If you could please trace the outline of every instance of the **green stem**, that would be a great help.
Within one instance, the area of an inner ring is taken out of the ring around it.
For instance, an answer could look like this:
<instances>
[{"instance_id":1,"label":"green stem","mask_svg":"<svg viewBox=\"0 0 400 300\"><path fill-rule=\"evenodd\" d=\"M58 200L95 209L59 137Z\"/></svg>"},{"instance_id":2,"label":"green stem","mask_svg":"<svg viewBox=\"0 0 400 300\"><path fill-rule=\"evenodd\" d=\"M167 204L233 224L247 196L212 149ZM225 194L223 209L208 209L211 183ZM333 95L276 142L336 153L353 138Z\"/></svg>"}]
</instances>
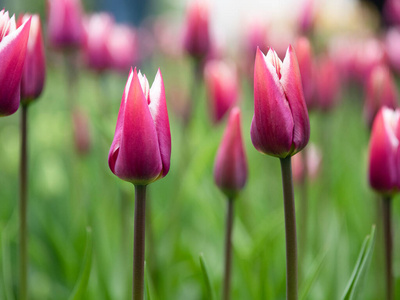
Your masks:
<instances>
[{"instance_id":1,"label":"green stem","mask_svg":"<svg viewBox=\"0 0 400 300\"><path fill-rule=\"evenodd\" d=\"M27 258L27 164L28 166L27 157L27 111L28 107L26 105L22 105L21 118L21 136L20 169L20 197L19 212L20 216L19 221L19 277L19 299L23 300L27 300L27 288L28 284L27 279L27 267L28 263Z\"/></svg>"},{"instance_id":2,"label":"green stem","mask_svg":"<svg viewBox=\"0 0 400 300\"><path fill-rule=\"evenodd\" d=\"M307 243L308 215L308 171L307 167L308 163L307 160L307 156L303 151L297 155L302 155L304 168L300 183L300 205L299 209L300 217L300 231L299 245L300 259L303 264L306 254Z\"/></svg>"},{"instance_id":3,"label":"green stem","mask_svg":"<svg viewBox=\"0 0 400 300\"><path fill-rule=\"evenodd\" d=\"M231 272L232 252L232 238L233 220L234 200L229 197L228 202L226 219L226 223L225 246L225 263L224 274L223 295L223 299L226 300L230 299Z\"/></svg>"},{"instance_id":4,"label":"green stem","mask_svg":"<svg viewBox=\"0 0 400 300\"><path fill-rule=\"evenodd\" d=\"M386 273L386 289L387 300L394 300L393 281L393 241L391 219L391 199L390 195L382 198L383 214L383 221L384 237L385 251Z\"/></svg>"},{"instance_id":5,"label":"green stem","mask_svg":"<svg viewBox=\"0 0 400 300\"><path fill-rule=\"evenodd\" d=\"M134 242L133 265L133 300L143 300L144 290L144 271L145 249L145 217L146 209L145 211L146 203L146 185L135 185L135 201L134 224Z\"/></svg>"},{"instance_id":6,"label":"green stem","mask_svg":"<svg viewBox=\"0 0 400 300\"><path fill-rule=\"evenodd\" d=\"M286 246L286 277L287 300L298 300L297 283L298 279L297 274L297 249L296 226L295 208L293 187L291 165L291 157L289 157L280 159L281 165L283 189L284 204L285 222Z\"/></svg>"}]
</instances>

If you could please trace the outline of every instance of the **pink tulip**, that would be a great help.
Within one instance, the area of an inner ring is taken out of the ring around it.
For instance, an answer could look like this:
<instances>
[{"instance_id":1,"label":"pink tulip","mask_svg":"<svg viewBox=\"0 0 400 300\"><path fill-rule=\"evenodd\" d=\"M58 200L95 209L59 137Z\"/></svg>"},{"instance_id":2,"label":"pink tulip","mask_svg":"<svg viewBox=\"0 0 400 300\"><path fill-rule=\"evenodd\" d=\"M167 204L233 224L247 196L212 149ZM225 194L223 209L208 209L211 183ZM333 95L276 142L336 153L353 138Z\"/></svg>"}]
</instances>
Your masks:
<instances>
[{"instance_id":1,"label":"pink tulip","mask_svg":"<svg viewBox=\"0 0 400 300\"><path fill-rule=\"evenodd\" d=\"M117 71L126 72L131 65L135 63L138 59L137 42L136 33L134 29L126 25L115 25L112 30L108 39L108 50L110 54L110 60L111 68Z\"/></svg>"},{"instance_id":2,"label":"pink tulip","mask_svg":"<svg viewBox=\"0 0 400 300\"><path fill-rule=\"evenodd\" d=\"M9 13L2 10L0 13L0 82L1 86L0 93L0 116L5 116L10 115L16 112L20 103L20 86L25 59L31 21L31 17L22 24L22 25L17 28L14 16L9 17Z\"/></svg>"},{"instance_id":3,"label":"pink tulip","mask_svg":"<svg viewBox=\"0 0 400 300\"><path fill-rule=\"evenodd\" d=\"M289 46L283 63L277 55L274 50L270 49L266 56L258 49L256 55L254 73L254 114L251 129L251 137L254 147L259 151L263 153L282 158L293 155L301 150L307 145L310 134L310 127L307 109L304 98L301 77L296 56L293 48Z\"/></svg>"},{"instance_id":4,"label":"pink tulip","mask_svg":"<svg viewBox=\"0 0 400 300\"><path fill-rule=\"evenodd\" d=\"M237 101L239 92L238 89L239 84L236 72L233 66L225 62L213 60L206 63L204 72L206 87L207 87L210 111L214 123L218 123L226 113Z\"/></svg>"},{"instance_id":5,"label":"pink tulip","mask_svg":"<svg viewBox=\"0 0 400 300\"><path fill-rule=\"evenodd\" d=\"M88 117L84 111L78 110L74 110L72 115L73 119L73 130L75 146L78 153L82 155L89 153L91 146L91 137L90 130L89 121Z\"/></svg>"},{"instance_id":6,"label":"pink tulip","mask_svg":"<svg viewBox=\"0 0 400 300\"><path fill-rule=\"evenodd\" d=\"M305 100L309 110L313 105L313 91L314 87L313 68L313 64L312 57L313 57L311 45L307 37L299 37L296 41L294 48L296 52L300 71L301 75L303 89Z\"/></svg>"},{"instance_id":7,"label":"pink tulip","mask_svg":"<svg viewBox=\"0 0 400 300\"><path fill-rule=\"evenodd\" d=\"M100 72L106 70L110 65L110 55L108 47L108 41L111 35L114 24L113 17L107 13L99 13L89 16L85 21L85 27L84 56L86 62L88 67Z\"/></svg>"},{"instance_id":8,"label":"pink tulip","mask_svg":"<svg viewBox=\"0 0 400 300\"><path fill-rule=\"evenodd\" d=\"M307 146L303 152L295 154L292 158L292 172L294 181L301 183L305 176L312 181L316 179L319 174L321 167L322 157L321 152L317 146L311 143Z\"/></svg>"},{"instance_id":9,"label":"pink tulip","mask_svg":"<svg viewBox=\"0 0 400 300\"><path fill-rule=\"evenodd\" d=\"M30 30L25 61L21 83L21 97L23 101L30 101L39 97L43 89L45 80L46 66L41 24L39 15L32 15ZM30 18L30 15L26 14L18 19L18 24L21 25Z\"/></svg>"},{"instance_id":10,"label":"pink tulip","mask_svg":"<svg viewBox=\"0 0 400 300\"><path fill-rule=\"evenodd\" d=\"M247 164L244 146L243 143L241 131L241 124L240 109L237 107L233 107L229 116L229 120L220 145L217 154L214 166L214 178L217 185L229 199L234 198L239 191L244 187L247 179Z\"/></svg>"},{"instance_id":11,"label":"pink tulip","mask_svg":"<svg viewBox=\"0 0 400 300\"><path fill-rule=\"evenodd\" d=\"M73 48L78 47L83 43L84 33L82 11L80 0L49 0L48 4L48 22L47 27L49 40L52 46L56 48Z\"/></svg>"},{"instance_id":12,"label":"pink tulip","mask_svg":"<svg viewBox=\"0 0 400 300\"><path fill-rule=\"evenodd\" d=\"M400 142L400 128L399 124L400 116L400 109L392 110L386 107L382 107L379 111L373 123L372 131L370 140L369 151L369 182L372 188L382 193L390 194L400 189L400 150L399 146Z\"/></svg>"},{"instance_id":13,"label":"pink tulip","mask_svg":"<svg viewBox=\"0 0 400 300\"><path fill-rule=\"evenodd\" d=\"M186 14L186 22L184 30L183 43L184 43L183 47L188 54L198 59L202 59L206 57L211 48L210 38L209 31L209 10L208 6L206 2L202 0L194 0L189 4Z\"/></svg>"},{"instance_id":14,"label":"pink tulip","mask_svg":"<svg viewBox=\"0 0 400 300\"><path fill-rule=\"evenodd\" d=\"M370 128L377 113L382 106L386 106L393 109L398 106L398 96L395 82L389 70L386 66L377 66L371 73L368 79L367 83L365 87L365 95L364 116L366 119Z\"/></svg>"},{"instance_id":15,"label":"pink tulip","mask_svg":"<svg viewBox=\"0 0 400 300\"><path fill-rule=\"evenodd\" d=\"M301 33L305 34L306 33L312 31L315 21L314 0L304 0L303 3L298 19L298 27Z\"/></svg>"},{"instance_id":16,"label":"pink tulip","mask_svg":"<svg viewBox=\"0 0 400 300\"><path fill-rule=\"evenodd\" d=\"M384 5L383 12L384 17L387 23L391 24L398 25L400 24L400 2L397 0L386 0Z\"/></svg>"},{"instance_id":17,"label":"pink tulip","mask_svg":"<svg viewBox=\"0 0 400 300\"><path fill-rule=\"evenodd\" d=\"M389 63L391 68L393 69L398 73L400 73L400 54L398 50L400 47L400 28L394 27L389 29L386 33L385 40L385 47L388 60Z\"/></svg>"},{"instance_id":18,"label":"pink tulip","mask_svg":"<svg viewBox=\"0 0 400 300\"><path fill-rule=\"evenodd\" d=\"M139 72L138 74L135 67L134 71L131 70L123 95L117 121L114 138L110 150L108 160L111 171L120 178L136 185L146 185L154 181L163 177L168 173L170 165L171 142L169 122L163 80L159 69L151 89L146 77Z\"/></svg>"}]
</instances>

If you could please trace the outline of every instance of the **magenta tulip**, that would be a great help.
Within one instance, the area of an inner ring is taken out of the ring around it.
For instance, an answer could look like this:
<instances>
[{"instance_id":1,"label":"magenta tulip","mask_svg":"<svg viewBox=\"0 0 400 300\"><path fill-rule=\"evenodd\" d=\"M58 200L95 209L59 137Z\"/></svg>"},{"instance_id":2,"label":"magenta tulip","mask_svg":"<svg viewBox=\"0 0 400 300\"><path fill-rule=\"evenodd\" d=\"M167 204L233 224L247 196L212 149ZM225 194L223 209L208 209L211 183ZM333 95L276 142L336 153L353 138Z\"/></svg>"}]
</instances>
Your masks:
<instances>
[{"instance_id":1,"label":"magenta tulip","mask_svg":"<svg viewBox=\"0 0 400 300\"><path fill-rule=\"evenodd\" d=\"M169 121L166 103L164 85L160 70L158 71L151 89L146 77L139 72L139 75L136 70L131 71L124 91L118 116L114 139L110 149L108 161L111 171L120 178L136 185L145 185L163 177L168 173L170 165L171 143Z\"/></svg>"},{"instance_id":2,"label":"magenta tulip","mask_svg":"<svg viewBox=\"0 0 400 300\"><path fill-rule=\"evenodd\" d=\"M396 27L394 27L387 30L384 41L385 43L385 48L387 56L388 62L390 66L395 72L400 73L400 55L398 50L400 46L400 28Z\"/></svg>"},{"instance_id":3,"label":"magenta tulip","mask_svg":"<svg viewBox=\"0 0 400 300\"><path fill-rule=\"evenodd\" d=\"M0 116L5 116L10 115L16 112L20 103L20 86L26 54L31 20L30 18L17 28L14 16L9 17L9 13L2 10L0 13L0 82L1 86L0 97Z\"/></svg>"},{"instance_id":4,"label":"magenta tulip","mask_svg":"<svg viewBox=\"0 0 400 300\"><path fill-rule=\"evenodd\" d=\"M23 102L33 100L39 97L42 92L44 86L46 69L44 47L41 24L39 15L32 15L31 24L24 67L23 70L23 74L21 82L21 97ZM26 14L19 19L18 23L21 24L30 18L30 15Z\"/></svg>"},{"instance_id":5,"label":"magenta tulip","mask_svg":"<svg viewBox=\"0 0 400 300\"><path fill-rule=\"evenodd\" d=\"M372 188L384 194L391 194L396 191L399 191L400 187L400 128L399 124L400 116L400 109L393 110L383 106L379 111L373 123L372 131L370 140L369 151L369 182Z\"/></svg>"},{"instance_id":6,"label":"magenta tulip","mask_svg":"<svg viewBox=\"0 0 400 300\"><path fill-rule=\"evenodd\" d=\"M244 186L247 179L247 164L244 146L243 143L241 131L241 115L239 107L233 107L229 116L229 120L220 145L217 154L214 166L214 178L217 185L229 199L233 199Z\"/></svg>"},{"instance_id":7,"label":"magenta tulip","mask_svg":"<svg viewBox=\"0 0 400 300\"><path fill-rule=\"evenodd\" d=\"M300 71L301 75L304 96L308 109L311 109L314 103L313 102L314 82L313 77L313 62L312 58L313 58L312 50L310 42L307 37L299 37L296 41L294 48L296 52L297 57Z\"/></svg>"},{"instance_id":8,"label":"magenta tulip","mask_svg":"<svg viewBox=\"0 0 400 300\"><path fill-rule=\"evenodd\" d=\"M309 32L312 31L315 23L315 7L314 0L305 0L302 5L300 13L298 19L298 27L300 32L304 34Z\"/></svg>"},{"instance_id":9,"label":"magenta tulip","mask_svg":"<svg viewBox=\"0 0 400 300\"><path fill-rule=\"evenodd\" d=\"M255 108L251 128L251 137L254 147L259 151L266 154L283 158L293 155L301 150L307 145L310 134L310 127L307 109L304 98L300 72L296 56L293 48L289 45L284 62L281 61L274 50L270 49L266 56L258 49L256 55L254 73L254 102Z\"/></svg>"},{"instance_id":10,"label":"magenta tulip","mask_svg":"<svg viewBox=\"0 0 400 300\"><path fill-rule=\"evenodd\" d=\"M383 14L384 18L387 23L395 25L399 25L400 23L400 2L397 0L386 0L383 9Z\"/></svg>"},{"instance_id":11,"label":"magenta tulip","mask_svg":"<svg viewBox=\"0 0 400 300\"><path fill-rule=\"evenodd\" d=\"M126 72L130 67L133 64L138 61L137 39L135 30L133 28L126 25L114 25L112 30L108 39L108 50L110 54L110 67L114 70L124 72Z\"/></svg>"},{"instance_id":12,"label":"magenta tulip","mask_svg":"<svg viewBox=\"0 0 400 300\"><path fill-rule=\"evenodd\" d=\"M374 68L369 77L367 83L365 87L365 95L364 116L366 119L369 126L371 127L374 119L377 113L382 106L386 106L393 109L398 106L398 96L395 82L389 70L386 66L381 65Z\"/></svg>"},{"instance_id":13,"label":"magenta tulip","mask_svg":"<svg viewBox=\"0 0 400 300\"><path fill-rule=\"evenodd\" d=\"M84 111L78 109L74 109L72 113L73 128L73 132L75 147L79 155L85 155L89 153L91 148L91 135L90 128L89 119L87 115Z\"/></svg>"},{"instance_id":14,"label":"magenta tulip","mask_svg":"<svg viewBox=\"0 0 400 300\"><path fill-rule=\"evenodd\" d=\"M210 38L209 31L209 10L208 6L206 2L202 0L193 0L190 4L187 10L186 17L186 22L184 30L183 42L185 51L190 55L198 59L202 59L206 57L211 48Z\"/></svg>"},{"instance_id":15,"label":"magenta tulip","mask_svg":"<svg viewBox=\"0 0 400 300\"><path fill-rule=\"evenodd\" d=\"M321 169L322 157L320 149L314 144L310 143L304 151L293 156L292 159L292 172L294 181L300 183L302 182L305 176L312 181L317 179Z\"/></svg>"},{"instance_id":16,"label":"magenta tulip","mask_svg":"<svg viewBox=\"0 0 400 300\"><path fill-rule=\"evenodd\" d=\"M218 123L232 106L237 102L239 92L238 89L239 84L236 71L234 67L226 62L213 60L208 62L207 62L204 70L205 82L208 93L208 97L211 116L214 123Z\"/></svg>"},{"instance_id":17,"label":"magenta tulip","mask_svg":"<svg viewBox=\"0 0 400 300\"><path fill-rule=\"evenodd\" d=\"M47 26L49 41L54 48L75 48L80 46L83 43L84 33L82 11L80 0L49 0L48 11L48 22Z\"/></svg>"}]
</instances>

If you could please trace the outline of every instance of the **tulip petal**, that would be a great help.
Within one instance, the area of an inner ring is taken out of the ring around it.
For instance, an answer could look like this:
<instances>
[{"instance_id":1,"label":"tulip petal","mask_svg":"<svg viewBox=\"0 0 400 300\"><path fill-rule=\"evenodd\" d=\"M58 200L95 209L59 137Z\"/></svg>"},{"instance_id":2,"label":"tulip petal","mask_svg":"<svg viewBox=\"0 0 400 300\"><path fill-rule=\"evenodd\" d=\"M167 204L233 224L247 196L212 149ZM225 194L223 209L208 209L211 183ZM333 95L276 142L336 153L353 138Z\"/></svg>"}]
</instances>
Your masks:
<instances>
[{"instance_id":1,"label":"tulip petal","mask_svg":"<svg viewBox=\"0 0 400 300\"><path fill-rule=\"evenodd\" d=\"M294 154L303 149L308 144L310 133L310 127L307 108L304 98L301 77L297 60L293 47L289 46L284 60L282 65L281 74L282 72L281 82L293 116L294 125L293 136L293 145L294 149L290 154Z\"/></svg>"},{"instance_id":2,"label":"tulip petal","mask_svg":"<svg viewBox=\"0 0 400 300\"><path fill-rule=\"evenodd\" d=\"M29 18L26 22L17 29L11 32L1 40L0 47L0 81L1 85L0 100L0 116L3 116L12 114L18 109L20 100L20 84L25 58L27 41L28 41L31 19ZM9 22L13 21L14 17L12 17Z\"/></svg>"},{"instance_id":3,"label":"tulip petal","mask_svg":"<svg viewBox=\"0 0 400 300\"><path fill-rule=\"evenodd\" d=\"M290 152L292 145L292 139L294 124L291 110L285 96L284 91L280 82L275 68L270 62L266 62L264 55L259 48L257 50L254 73L254 97L255 113L252 124L251 131L252 142L256 149L266 154L282 157L286 157Z\"/></svg>"},{"instance_id":4,"label":"tulip petal","mask_svg":"<svg viewBox=\"0 0 400 300\"><path fill-rule=\"evenodd\" d=\"M150 90L150 100L149 109L153 119L158 138L159 148L160 146L160 153L163 167L161 177L164 177L168 172L170 167L171 145L171 138L170 131L169 120L166 102L165 92L163 80L160 69L158 71L154 81Z\"/></svg>"}]
</instances>

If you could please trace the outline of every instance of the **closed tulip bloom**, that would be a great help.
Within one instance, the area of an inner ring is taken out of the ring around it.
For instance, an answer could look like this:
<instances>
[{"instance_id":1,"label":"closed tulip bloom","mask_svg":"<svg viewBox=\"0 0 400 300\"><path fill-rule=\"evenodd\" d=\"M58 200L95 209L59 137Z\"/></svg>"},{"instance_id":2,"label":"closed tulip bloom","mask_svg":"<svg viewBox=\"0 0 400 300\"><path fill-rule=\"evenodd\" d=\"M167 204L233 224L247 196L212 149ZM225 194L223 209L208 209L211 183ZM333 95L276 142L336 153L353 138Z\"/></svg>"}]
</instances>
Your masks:
<instances>
[{"instance_id":1,"label":"closed tulip bloom","mask_svg":"<svg viewBox=\"0 0 400 300\"><path fill-rule=\"evenodd\" d=\"M398 96L396 86L393 78L389 70L386 66L381 65L374 68L369 77L365 89L365 95L364 116L370 128L371 126L376 114L382 106L386 106L395 109L398 105Z\"/></svg>"},{"instance_id":2,"label":"closed tulip bloom","mask_svg":"<svg viewBox=\"0 0 400 300\"><path fill-rule=\"evenodd\" d=\"M17 28L14 15L10 18L8 13L3 10L0 13L0 83L1 87L0 92L0 116L5 116L10 115L16 112L20 103L20 85L25 59L31 21L30 18Z\"/></svg>"},{"instance_id":3,"label":"closed tulip bloom","mask_svg":"<svg viewBox=\"0 0 400 300\"><path fill-rule=\"evenodd\" d=\"M398 49L399 49L400 45L400 28L396 27L392 27L386 31L384 42L385 42L385 47L387 58L391 68L395 70L395 72L400 73L400 57Z\"/></svg>"},{"instance_id":4,"label":"closed tulip bloom","mask_svg":"<svg viewBox=\"0 0 400 300\"><path fill-rule=\"evenodd\" d=\"M187 10L186 17L186 22L184 30L184 34L183 38L184 48L187 53L192 56L199 59L206 57L211 47L209 31L209 10L208 6L206 2L202 0L193 0L190 4Z\"/></svg>"},{"instance_id":5,"label":"closed tulip bloom","mask_svg":"<svg viewBox=\"0 0 400 300\"><path fill-rule=\"evenodd\" d=\"M85 20L85 31L84 52L84 56L86 63L88 67L100 72L106 70L110 65L110 55L108 47L108 40L111 35L114 23L112 16L107 13L98 13L90 16Z\"/></svg>"},{"instance_id":6,"label":"closed tulip bloom","mask_svg":"<svg viewBox=\"0 0 400 300\"><path fill-rule=\"evenodd\" d=\"M305 0L301 8L300 14L298 18L298 23L299 31L302 33L306 33L312 31L315 21L315 14L314 1L312 0Z\"/></svg>"},{"instance_id":7,"label":"closed tulip bloom","mask_svg":"<svg viewBox=\"0 0 400 300\"><path fill-rule=\"evenodd\" d=\"M81 155L85 155L89 153L91 148L91 137L89 119L86 113L81 110L75 109L72 114L73 126L73 133L76 151Z\"/></svg>"},{"instance_id":8,"label":"closed tulip bloom","mask_svg":"<svg viewBox=\"0 0 400 300\"><path fill-rule=\"evenodd\" d=\"M239 107L233 107L229 116L229 120L220 145L217 154L214 166L214 177L216 184L228 198L232 199L245 185L247 178L247 164L244 146L243 143L241 131L241 115Z\"/></svg>"},{"instance_id":9,"label":"closed tulip bloom","mask_svg":"<svg viewBox=\"0 0 400 300\"><path fill-rule=\"evenodd\" d=\"M306 175L311 181L316 180L320 172L322 160L321 150L314 144L310 143L304 151L293 156L292 159L292 168L293 178L295 182L301 183Z\"/></svg>"},{"instance_id":10,"label":"closed tulip bloom","mask_svg":"<svg viewBox=\"0 0 400 300\"><path fill-rule=\"evenodd\" d=\"M308 143L310 132L310 127L307 109L304 97L300 73L296 56L292 47L289 45L284 62L281 61L274 50L270 49L266 56L257 48L254 71L254 114L251 127L251 137L254 147L262 153L283 158L293 155L303 149Z\"/></svg>"},{"instance_id":11,"label":"closed tulip bloom","mask_svg":"<svg viewBox=\"0 0 400 300\"><path fill-rule=\"evenodd\" d=\"M163 177L168 173L170 165L171 142L169 122L163 80L159 70L150 90L146 76L136 72L136 67L134 71L131 70L123 95L118 116L114 138L110 150L108 160L111 171L120 178L136 185L145 185Z\"/></svg>"},{"instance_id":12,"label":"closed tulip bloom","mask_svg":"<svg viewBox=\"0 0 400 300\"><path fill-rule=\"evenodd\" d=\"M369 151L369 182L372 188L381 193L390 194L400 189L400 151L399 147L400 131L399 121L400 117L400 109L393 110L383 106L379 111L373 123L372 131L370 140Z\"/></svg>"},{"instance_id":13,"label":"closed tulip bloom","mask_svg":"<svg viewBox=\"0 0 400 300\"><path fill-rule=\"evenodd\" d=\"M226 62L213 60L206 63L204 72L205 80L208 93L209 104L211 116L214 123L219 122L230 108L237 102L239 90L238 89L239 84L236 71L234 67Z\"/></svg>"},{"instance_id":14,"label":"closed tulip bloom","mask_svg":"<svg viewBox=\"0 0 400 300\"><path fill-rule=\"evenodd\" d=\"M80 0L49 0L48 11L48 23L47 25L49 41L54 48L73 48L78 47L83 43L84 33L82 11Z\"/></svg>"},{"instance_id":15,"label":"closed tulip bloom","mask_svg":"<svg viewBox=\"0 0 400 300\"><path fill-rule=\"evenodd\" d=\"M108 39L108 50L110 54L110 67L114 70L124 72L126 72L130 67L133 64L138 60L137 41L136 33L134 29L126 25L114 25L110 35Z\"/></svg>"},{"instance_id":16,"label":"closed tulip bloom","mask_svg":"<svg viewBox=\"0 0 400 300\"><path fill-rule=\"evenodd\" d=\"M307 37L299 37L296 42L295 46L294 46L296 53L300 70L304 95L305 101L309 110L313 105L313 90L314 88L313 71L312 50L310 42Z\"/></svg>"},{"instance_id":17,"label":"closed tulip bloom","mask_svg":"<svg viewBox=\"0 0 400 300\"><path fill-rule=\"evenodd\" d=\"M46 69L44 47L41 24L39 15L32 15L30 30L25 61L21 83L21 94L22 102L34 100L40 96L44 86ZM30 15L26 14L19 19L18 23L21 24L29 19Z\"/></svg>"}]
</instances>

